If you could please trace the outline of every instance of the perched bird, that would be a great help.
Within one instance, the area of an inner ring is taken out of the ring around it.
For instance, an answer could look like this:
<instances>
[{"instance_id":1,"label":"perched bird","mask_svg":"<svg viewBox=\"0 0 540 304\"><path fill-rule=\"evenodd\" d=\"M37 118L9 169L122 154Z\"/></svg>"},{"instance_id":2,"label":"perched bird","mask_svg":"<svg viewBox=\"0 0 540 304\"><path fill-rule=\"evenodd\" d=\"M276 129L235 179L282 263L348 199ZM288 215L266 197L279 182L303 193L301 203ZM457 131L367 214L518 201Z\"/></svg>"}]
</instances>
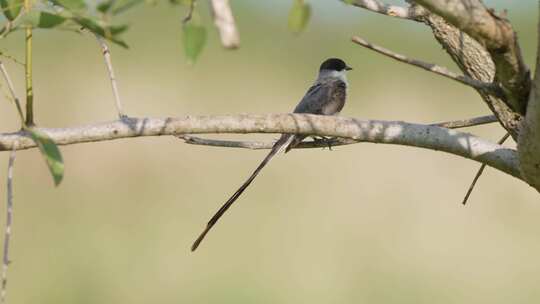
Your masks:
<instances>
[{"instance_id":1,"label":"perched bird","mask_svg":"<svg viewBox=\"0 0 540 304\"><path fill-rule=\"evenodd\" d=\"M323 115L334 115L339 113L342 109L345 103L348 83L345 72L352 69L342 60L337 58L331 58L324 61L320 67L317 79L294 110L294 113L305 113ZM283 134L274 145L269 153L246 181L242 185L225 203L210 220L204 230L191 247L192 251L196 250L199 245L209 231L252 182L259 173L272 158L278 153L283 151L287 152L299 144L306 137L305 135Z\"/></svg>"}]
</instances>

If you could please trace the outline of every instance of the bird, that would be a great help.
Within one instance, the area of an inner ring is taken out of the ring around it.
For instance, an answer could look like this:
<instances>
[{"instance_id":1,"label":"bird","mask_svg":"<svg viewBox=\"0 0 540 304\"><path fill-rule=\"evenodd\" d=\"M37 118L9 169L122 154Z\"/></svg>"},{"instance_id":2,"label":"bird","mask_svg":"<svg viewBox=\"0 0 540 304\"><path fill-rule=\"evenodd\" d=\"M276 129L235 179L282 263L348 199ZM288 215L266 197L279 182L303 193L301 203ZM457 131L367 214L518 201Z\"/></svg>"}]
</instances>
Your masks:
<instances>
[{"instance_id":1,"label":"bird","mask_svg":"<svg viewBox=\"0 0 540 304\"><path fill-rule=\"evenodd\" d=\"M348 84L346 74L347 71L352 70L344 61L338 58L329 58L322 62L319 69L318 75L313 85L310 87L305 95L294 109L293 113L305 113L323 115L338 115L344 106L346 100ZM249 177L240 187L222 206L209 221L203 231L195 241L191 247L191 251L195 251L211 229L253 181L260 172L275 155L283 151L288 152L296 146L308 136L305 135L283 134L273 145L270 152L262 161Z\"/></svg>"}]
</instances>

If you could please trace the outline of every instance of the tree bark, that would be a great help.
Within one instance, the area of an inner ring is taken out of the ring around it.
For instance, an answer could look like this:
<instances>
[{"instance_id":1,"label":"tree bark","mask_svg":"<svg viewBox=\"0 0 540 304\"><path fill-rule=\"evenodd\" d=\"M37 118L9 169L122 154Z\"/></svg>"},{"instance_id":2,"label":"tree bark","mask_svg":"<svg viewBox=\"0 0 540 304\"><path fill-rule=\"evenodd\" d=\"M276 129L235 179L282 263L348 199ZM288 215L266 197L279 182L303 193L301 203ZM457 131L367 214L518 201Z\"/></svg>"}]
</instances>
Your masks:
<instances>
[{"instance_id":1,"label":"tree bark","mask_svg":"<svg viewBox=\"0 0 540 304\"><path fill-rule=\"evenodd\" d=\"M416 124L396 121L362 120L350 118L304 114L274 114L270 115L203 116L190 116L175 118L131 118L110 122L71 128L40 129L51 137L59 145L111 140L131 137L212 133L289 133L347 138L360 142L367 142L393 144L412 146L450 153L484 163L521 180L516 151L490 142L470 134L435 126ZM35 144L23 130L19 132L0 134L0 150L23 149L34 148Z\"/></svg>"}]
</instances>

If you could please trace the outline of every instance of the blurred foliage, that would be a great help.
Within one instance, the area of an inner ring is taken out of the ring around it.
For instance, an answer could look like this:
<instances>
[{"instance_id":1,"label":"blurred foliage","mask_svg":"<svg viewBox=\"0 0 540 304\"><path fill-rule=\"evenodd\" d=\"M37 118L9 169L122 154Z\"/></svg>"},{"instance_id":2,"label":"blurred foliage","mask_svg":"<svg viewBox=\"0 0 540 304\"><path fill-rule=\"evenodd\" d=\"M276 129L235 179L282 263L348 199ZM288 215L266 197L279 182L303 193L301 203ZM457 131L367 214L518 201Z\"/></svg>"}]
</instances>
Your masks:
<instances>
[{"instance_id":1,"label":"blurred foliage","mask_svg":"<svg viewBox=\"0 0 540 304\"><path fill-rule=\"evenodd\" d=\"M309 20L311 13L311 8L309 4L302 0L295 0L290 10L289 14L288 23L289 29L293 32L299 33L299 32L303 31L307 24Z\"/></svg>"},{"instance_id":2,"label":"blurred foliage","mask_svg":"<svg viewBox=\"0 0 540 304\"><path fill-rule=\"evenodd\" d=\"M328 150L293 151L274 161L195 255L188 248L211 214L264 156L266 152L189 146L174 138L152 137L61 147L69 175L58 188L50 187L49 173L35 151L19 151L15 168L15 220L8 288L9 303L353 303L530 303L540 300L537 277L540 270L538 237L540 210L537 193L522 183L488 168L466 208L459 204L477 166L472 162L441 153L395 146L362 144ZM375 14L334 1L309 1L313 13L302 35L291 35L287 26L292 0L261 1L231 0L243 43L237 51L224 51L213 29L206 1L199 1L200 25L206 28L207 42L196 66L186 67L181 25L189 2L174 1L183 7L171 7L166 0L155 6L139 4L112 17L112 8L98 10L97 2L85 1L89 14L81 14L102 26L130 26L117 37L131 47L110 46L121 92L128 114L135 116L170 116L194 114L249 113L275 113L290 111L313 81L322 58L340 56L356 69L349 74L350 94L343 116L433 122L486 114L488 110L473 90L365 50L348 42L353 33L401 53L457 69L424 26ZM37 9L66 19L52 30L34 31L36 115L41 126L61 127L116 119L110 85L99 46L92 37L77 35L80 24L49 10L50 6ZM496 1L497 9L508 8L528 64L534 63L537 1ZM2 50L21 61L24 57L24 34L16 29L0 41ZM0 130L17 130L21 127L13 105L4 101L0 117ZM5 60L19 93L24 95L24 73L18 64ZM496 124L468 130L495 141L504 133ZM0 170L0 181L5 180L7 170ZM276 136L254 135L271 141ZM7 164L7 152L1 162Z\"/></svg>"},{"instance_id":3,"label":"blurred foliage","mask_svg":"<svg viewBox=\"0 0 540 304\"><path fill-rule=\"evenodd\" d=\"M183 38L185 54L188 60L188 62L193 63L195 62L202 51L206 42L206 29L204 26L193 24L191 21L183 26Z\"/></svg>"},{"instance_id":4,"label":"blurred foliage","mask_svg":"<svg viewBox=\"0 0 540 304\"><path fill-rule=\"evenodd\" d=\"M45 29L55 29L73 31L79 31L83 28L110 41L127 48L127 43L120 39L119 35L127 29L127 25L115 25L111 23L113 17L145 1L142 0L108 0L92 2L92 6L83 0L56 0L50 1L40 0L31 2L31 8L28 10L20 10L24 1L18 0L2 0L0 3L4 15L7 19L2 36L6 37L9 33L28 26ZM6 25L10 22L10 26Z\"/></svg>"},{"instance_id":5,"label":"blurred foliage","mask_svg":"<svg viewBox=\"0 0 540 304\"><path fill-rule=\"evenodd\" d=\"M0 0L0 6L4 14L7 19L12 21L13 20L18 16L23 6L24 0Z\"/></svg>"}]
</instances>

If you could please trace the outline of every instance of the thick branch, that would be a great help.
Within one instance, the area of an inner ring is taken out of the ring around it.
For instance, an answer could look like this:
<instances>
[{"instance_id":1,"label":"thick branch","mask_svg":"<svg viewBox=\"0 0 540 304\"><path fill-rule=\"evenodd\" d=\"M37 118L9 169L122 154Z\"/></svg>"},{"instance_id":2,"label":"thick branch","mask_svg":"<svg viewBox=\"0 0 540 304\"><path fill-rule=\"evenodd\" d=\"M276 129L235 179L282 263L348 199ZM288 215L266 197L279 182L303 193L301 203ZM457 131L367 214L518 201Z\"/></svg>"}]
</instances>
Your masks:
<instances>
[{"instance_id":1,"label":"thick branch","mask_svg":"<svg viewBox=\"0 0 540 304\"><path fill-rule=\"evenodd\" d=\"M468 34L483 44L489 49L499 49L504 48L513 43L514 37L514 33L510 24L487 9L480 0L415 0L415 2L421 5L430 11L442 17L451 24Z\"/></svg>"},{"instance_id":2,"label":"thick branch","mask_svg":"<svg viewBox=\"0 0 540 304\"><path fill-rule=\"evenodd\" d=\"M216 147L240 148L256 150L263 149L269 149L273 147L274 142L262 141L239 141L227 140L209 139L184 134L177 137L184 140L185 143L196 145L200 145ZM469 127L481 125L496 122L498 121L496 117L492 115L468 119L431 124L431 126L436 126L444 128L453 129ZM333 138L325 140L304 141L294 147L295 149L314 148L322 148L354 144L360 143L358 141L345 138Z\"/></svg>"},{"instance_id":3,"label":"thick branch","mask_svg":"<svg viewBox=\"0 0 540 304\"><path fill-rule=\"evenodd\" d=\"M487 9L480 0L414 0L430 11L440 16L450 24L468 35L484 46L489 53L496 67L494 81L500 82L506 95L505 101L512 110L520 114L525 113L530 86L530 80L529 71L523 60L517 37L510 23L505 19L494 14L492 10Z\"/></svg>"},{"instance_id":4,"label":"thick branch","mask_svg":"<svg viewBox=\"0 0 540 304\"><path fill-rule=\"evenodd\" d=\"M528 104L526 117L521 129L518 141L518 147L520 163L520 168L524 178L537 187L540 187L540 40L538 40L537 45L536 70ZM540 39L540 21L539 19L537 29L537 37ZM540 13L540 2L539 4L539 15Z\"/></svg>"},{"instance_id":5,"label":"thick branch","mask_svg":"<svg viewBox=\"0 0 540 304\"><path fill-rule=\"evenodd\" d=\"M455 20L460 18L461 14L465 14L464 18L471 18L476 16L467 14L463 10L453 8L460 5L468 5L468 2L473 1L474 7L481 5L479 12L486 12L485 8L478 0L405 0L411 4L407 11L414 12L414 20L423 22L431 28L435 37L460 68L465 75L484 83L499 83L504 96L487 95L484 89L475 88L488 106L497 117L504 128L510 133L514 140L518 138L520 124L524 115L530 86L529 71L522 59L520 48L515 35L512 30L511 43L502 48L492 47L486 50L484 41L477 35L469 36L465 30L468 26ZM389 5L384 5L380 1L358 0L354 5L373 11L384 14ZM495 16L491 11L487 10L490 15L489 20L495 19L498 27L501 22L506 29L511 28L508 21ZM423 4L435 12L439 12L444 18L428 10L419 4ZM478 43L477 38L484 44ZM479 14L485 18L486 14ZM452 15L453 11L458 15Z\"/></svg>"},{"instance_id":6,"label":"thick branch","mask_svg":"<svg viewBox=\"0 0 540 304\"><path fill-rule=\"evenodd\" d=\"M426 13L423 21L432 29L434 36L464 73L464 74L481 81L486 82L496 82L496 67L489 52L475 40L448 23L440 17L434 14ZM520 113L513 111L507 104L507 97L503 98L487 94L483 91L477 90L480 95L490 109L497 117L504 128L510 133L515 141L519 133L519 126L523 117Z\"/></svg>"},{"instance_id":7,"label":"thick branch","mask_svg":"<svg viewBox=\"0 0 540 304\"><path fill-rule=\"evenodd\" d=\"M473 135L439 127L399 122L370 120L302 114L275 114L269 115L207 116L189 116L177 118L143 118L139 119L131 118L123 120L78 127L59 129L42 129L59 145L110 140L130 137L214 133L288 133L349 138L362 142L368 142L407 145L446 152L481 162L521 179L515 151L484 140ZM35 147L35 143L23 132L0 134L0 150L10 150L16 142L18 150Z\"/></svg>"}]
</instances>

